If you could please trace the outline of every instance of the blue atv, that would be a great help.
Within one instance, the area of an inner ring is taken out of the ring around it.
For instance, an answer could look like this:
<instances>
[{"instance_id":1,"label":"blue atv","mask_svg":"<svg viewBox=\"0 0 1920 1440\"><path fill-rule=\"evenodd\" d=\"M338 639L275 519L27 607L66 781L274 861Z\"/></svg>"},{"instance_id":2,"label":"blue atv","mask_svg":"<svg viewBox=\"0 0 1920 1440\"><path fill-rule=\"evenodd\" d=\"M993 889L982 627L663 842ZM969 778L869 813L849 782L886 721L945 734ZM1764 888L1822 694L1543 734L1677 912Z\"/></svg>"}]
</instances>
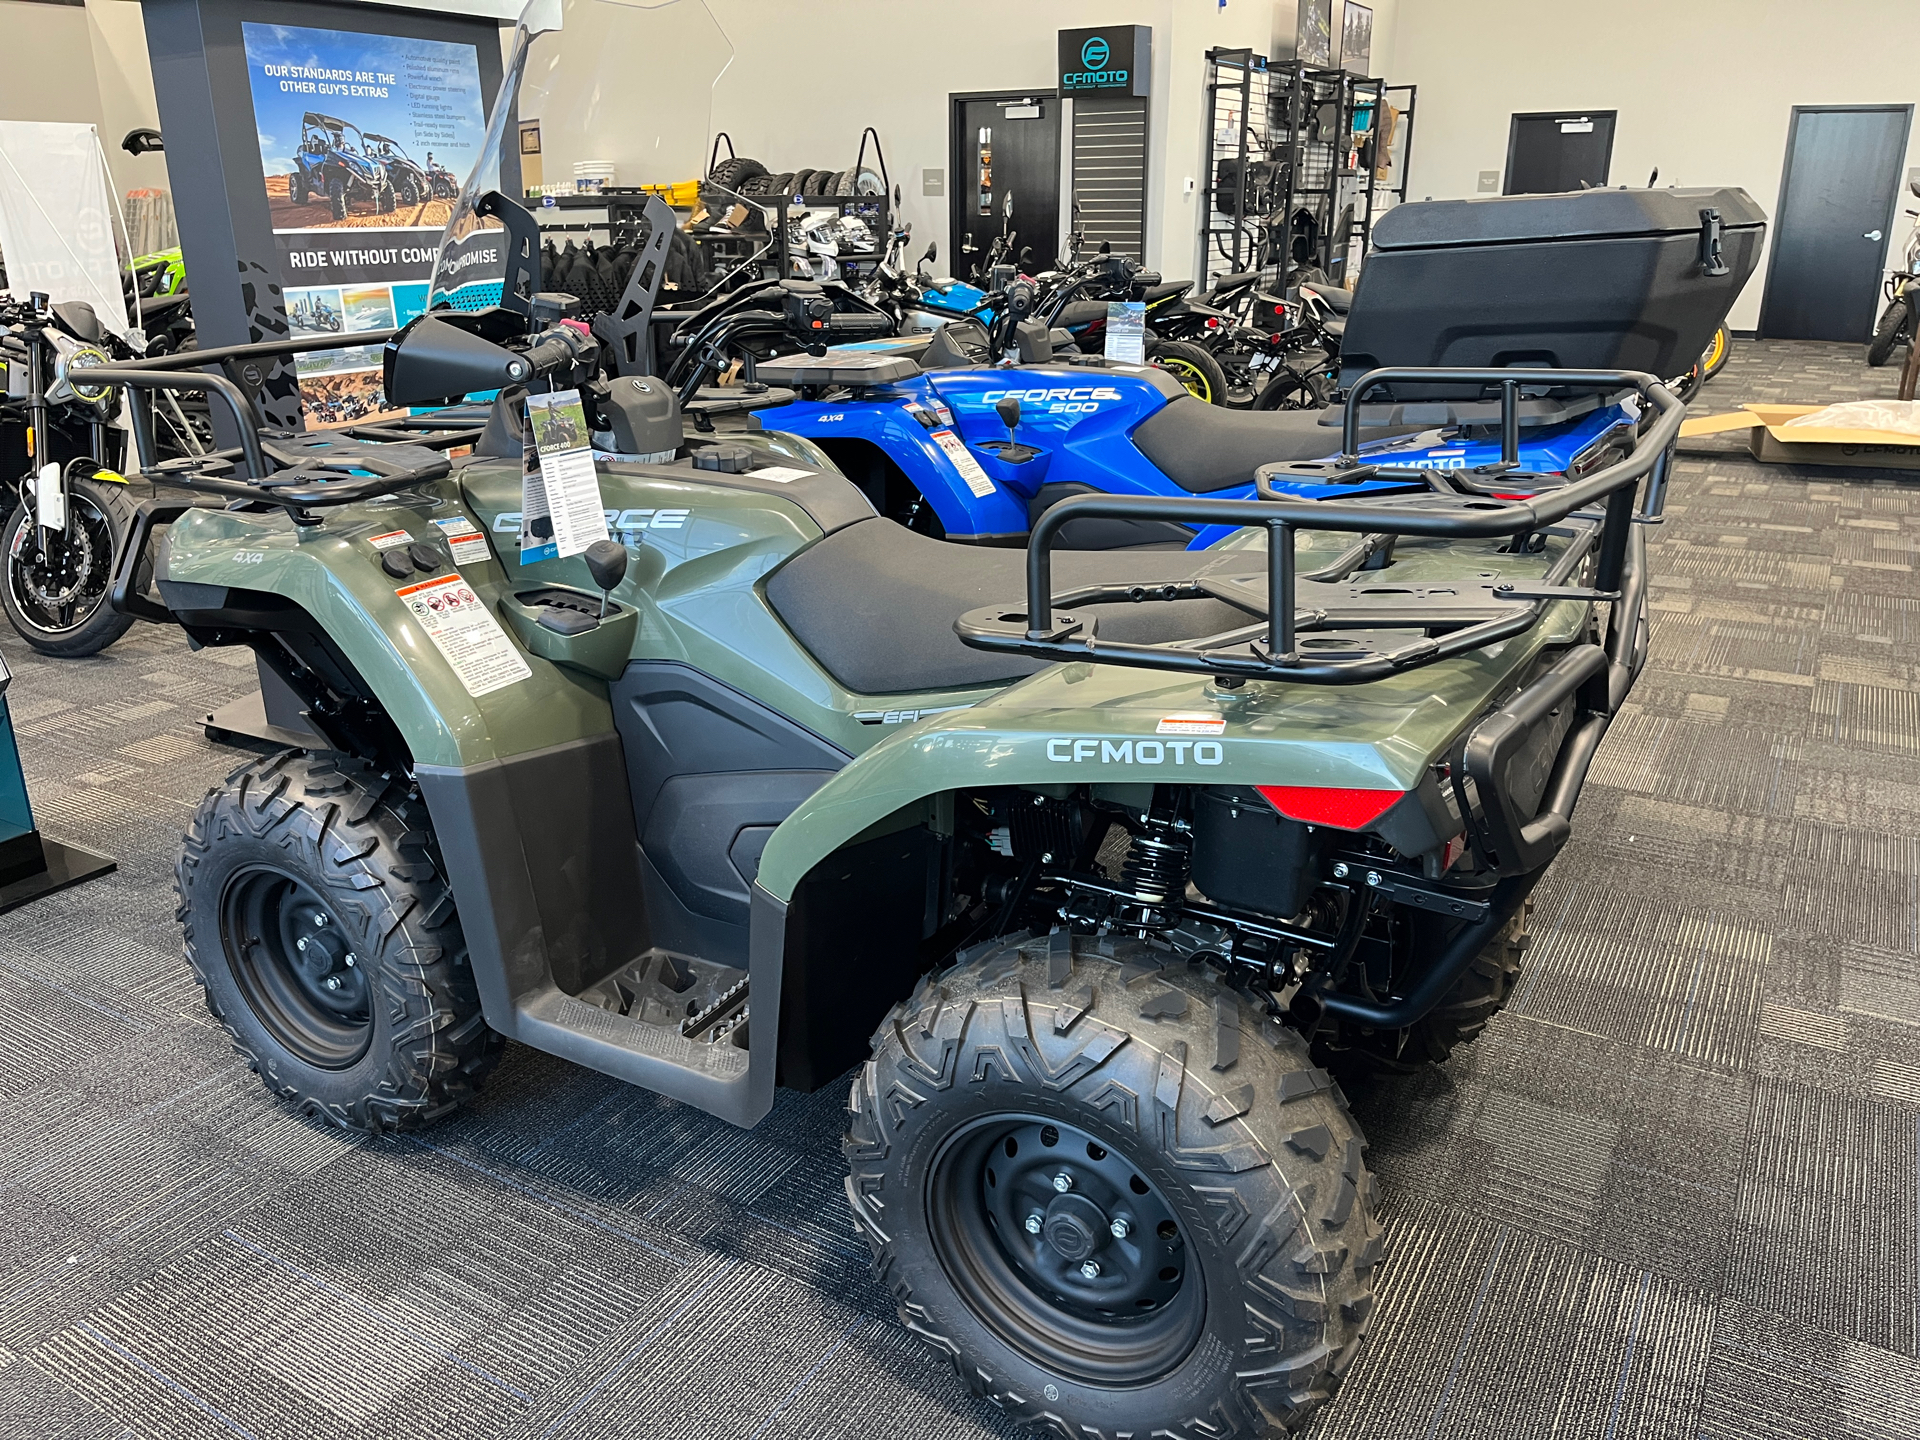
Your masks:
<instances>
[{"instance_id":1,"label":"blue atv","mask_svg":"<svg viewBox=\"0 0 1920 1440\"><path fill-rule=\"evenodd\" d=\"M988 325L957 317L936 330L894 335L895 318L839 285L789 280L748 287L715 301L682 323L664 375L696 423L745 423L813 440L867 495L879 512L935 538L994 545L1020 545L1041 512L1078 493L1254 499L1259 467L1325 460L1322 473L1269 476L1270 488L1312 499L1427 489L1429 469L1579 473L1629 449L1641 415L1637 397L1562 403L1552 415L1531 404L1533 424L1503 450L1497 401L1471 430L1412 415L1385 415L1343 465L1341 433L1311 411L1235 412L1196 399L1166 370L1073 352L1056 359L1046 327L1030 317L1036 297L1031 281L1018 279L969 308L992 316ZM1087 519L1064 526L1057 542L1071 548L1204 547L1227 533L1161 520ZM1358 463L1407 472L1346 479L1342 471ZM1108 283L1105 258L1085 268L1085 284ZM725 369L743 383L721 387L705 383Z\"/></svg>"},{"instance_id":2,"label":"blue atv","mask_svg":"<svg viewBox=\"0 0 1920 1440\"><path fill-rule=\"evenodd\" d=\"M315 111L303 114L301 142L289 181L291 202L302 207L314 198L325 197L335 221L348 218L350 203L356 200L368 201L377 213L391 213L396 207L395 189L384 162L372 152L360 129L350 123Z\"/></svg>"}]
</instances>

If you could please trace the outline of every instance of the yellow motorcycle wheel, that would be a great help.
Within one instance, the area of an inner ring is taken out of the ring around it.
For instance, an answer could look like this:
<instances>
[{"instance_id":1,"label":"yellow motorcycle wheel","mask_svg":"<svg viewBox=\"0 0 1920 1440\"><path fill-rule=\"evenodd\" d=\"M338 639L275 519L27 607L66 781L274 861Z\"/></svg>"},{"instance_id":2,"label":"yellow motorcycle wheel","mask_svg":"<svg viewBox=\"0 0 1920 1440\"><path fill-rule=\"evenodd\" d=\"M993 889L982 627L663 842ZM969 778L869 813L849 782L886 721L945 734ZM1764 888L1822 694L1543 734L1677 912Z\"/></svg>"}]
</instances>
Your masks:
<instances>
[{"instance_id":1,"label":"yellow motorcycle wheel","mask_svg":"<svg viewBox=\"0 0 1920 1440\"><path fill-rule=\"evenodd\" d=\"M1710 379L1723 368L1730 354L1732 339L1731 332L1723 323L1716 330L1708 346L1700 358L1700 369L1703 380Z\"/></svg>"},{"instance_id":2,"label":"yellow motorcycle wheel","mask_svg":"<svg viewBox=\"0 0 1920 1440\"><path fill-rule=\"evenodd\" d=\"M1217 359L1202 347L1181 341L1161 341L1149 344L1145 357L1150 363L1160 366L1176 378L1191 395L1210 404L1225 404L1227 391L1226 376Z\"/></svg>"}]
</instances>

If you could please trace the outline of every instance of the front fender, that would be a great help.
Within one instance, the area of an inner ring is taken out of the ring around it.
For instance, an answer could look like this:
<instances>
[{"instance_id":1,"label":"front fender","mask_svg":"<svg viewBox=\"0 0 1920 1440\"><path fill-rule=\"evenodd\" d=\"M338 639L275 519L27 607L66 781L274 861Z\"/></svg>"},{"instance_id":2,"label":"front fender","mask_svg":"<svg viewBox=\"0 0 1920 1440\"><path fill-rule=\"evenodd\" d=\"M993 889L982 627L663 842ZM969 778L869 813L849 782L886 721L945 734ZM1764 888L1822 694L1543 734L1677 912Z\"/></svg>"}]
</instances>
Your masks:
<instances>
[{"instance_id":1,"label":"front fender","mask_svg":"<svg viewBox=\"0 0 1920 1440\"><path fill-rule=\"evenodd\" d=\"M384 571L369 538L405 529L413 540L447 557L445 537L431 521L470 514L451 498L409 498L402 503L380 503L330 512L324 525L297 528L286 517L194 508L174 523L168 537L163 577L166 586L195 585L277 595L299 606L324 630L401 732L417 765L467 767L612 731L612 719L603 684L525 651L501 626L531 674L476 699L395 593L414 580L395 580ZM508 581L498 560L463 566L459 573L496 615ZM176 610L187 608L177 588L168 602ZM212 604L218 597L201 594L194 604Z\"/></svg>"}]
</instances>

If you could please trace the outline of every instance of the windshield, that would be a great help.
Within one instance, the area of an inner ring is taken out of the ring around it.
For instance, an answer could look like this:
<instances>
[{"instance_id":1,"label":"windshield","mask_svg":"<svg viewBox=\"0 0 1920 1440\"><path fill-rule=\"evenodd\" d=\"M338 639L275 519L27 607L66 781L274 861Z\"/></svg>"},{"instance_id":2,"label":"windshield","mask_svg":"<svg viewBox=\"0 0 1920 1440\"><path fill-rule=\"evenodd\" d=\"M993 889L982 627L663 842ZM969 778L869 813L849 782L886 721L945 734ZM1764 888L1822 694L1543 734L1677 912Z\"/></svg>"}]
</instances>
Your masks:
<instances>
[{"instance_id":1,"label":"windshield","mask_svg":"<svg viewBox=\"0 0 1920 1440\"><path fill-rule=\"evenodd\" d=\"M707 171L714 86L732 58L732 47L704 0L531 0L518 21L501 89L490 114L482 152L461 189L443 234L430 291L430 306L477 310L500 303L508 256L501 222L475 213L481 198L493 190L516 199L536 189L540 197L523 200L540 223L549 274L564 273L591 252L585 268L613 270L620 250L637 245L638 192L613 206L567 203L567 196L656 187L678 206Z\"/></svg>"}]
</instances>

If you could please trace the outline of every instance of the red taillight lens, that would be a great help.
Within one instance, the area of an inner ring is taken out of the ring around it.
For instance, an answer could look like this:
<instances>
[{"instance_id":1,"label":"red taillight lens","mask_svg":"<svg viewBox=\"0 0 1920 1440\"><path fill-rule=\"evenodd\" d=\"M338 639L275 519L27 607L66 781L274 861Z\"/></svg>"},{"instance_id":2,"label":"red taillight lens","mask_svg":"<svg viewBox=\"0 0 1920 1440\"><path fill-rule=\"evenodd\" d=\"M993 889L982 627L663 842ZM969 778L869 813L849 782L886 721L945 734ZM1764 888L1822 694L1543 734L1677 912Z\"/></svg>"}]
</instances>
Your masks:
<instances>
[{"instance_id":1,"label":"red taillight lens","mask_svg":"<svg viewBox=\"0 0 1920 1440\"><path fill-rule=\"evenodd\" d=\"M1373 823L1408 792L1397 790L1294 786L1257 786L1258 791L1280 814L1297 821L1346 830L1360 830Z\"/></svg>"},{"instance_id":2,"label":"red taillight lens","mask_svg":"<svg viewBox=\"0 0 1920 1440\"><path fill-rule=\"evenodd\" d=\"M1206 322L1207 328L1211 330L1219 328L1221 323L1217 317L1209 317Z\"/></svg>"}]
</instances>

